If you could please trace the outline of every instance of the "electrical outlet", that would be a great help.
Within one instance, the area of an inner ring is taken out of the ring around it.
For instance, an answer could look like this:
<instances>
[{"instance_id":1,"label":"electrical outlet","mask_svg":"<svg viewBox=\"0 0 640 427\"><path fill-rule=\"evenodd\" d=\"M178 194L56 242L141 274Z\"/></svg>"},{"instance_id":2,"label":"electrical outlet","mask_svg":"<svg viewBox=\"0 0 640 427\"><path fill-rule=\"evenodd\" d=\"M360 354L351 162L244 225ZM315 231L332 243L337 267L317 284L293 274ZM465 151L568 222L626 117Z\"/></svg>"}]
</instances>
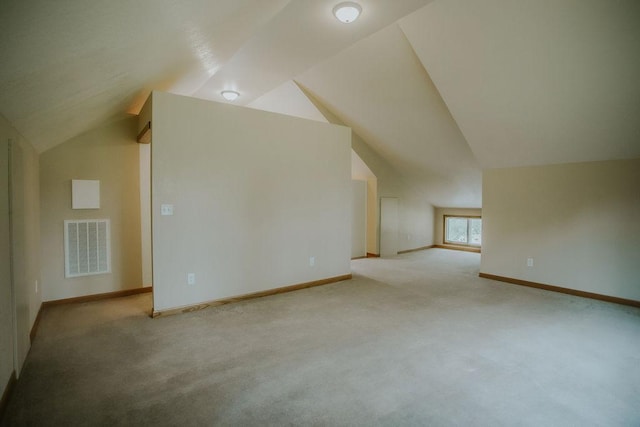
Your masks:
<instances>
[{"instance_id":1,"label":"electrical outlet","mask_svg":"<svg viewBox=\"0 0 640 427\"><path fill-rule=\"evenodd\" d=\"M187 284L189 285L193 285L196 283L195 274L196 273L188 273L187 276Z\"/></svg>"},{"instance_id":2,"label":"electrical outlet","mask_svg":"<svg viewBox=\"0 0 640 427\"><path fill-rule=\"evenodd\" d=\"M315 257L311 256L313 257L309 257L309 266L312 267L315 265Z\"/></svg>"},{"instance_id":3,"label":"electrical outlet","mask_svg":"<svg viewBox=\"0 0 640 427\"><path fill-rule=\"evenodd\" d=\"M534 262L533 258L527 258L527 265L528 267L532 267L534 266Z\"/></svg>"}]
</instances>

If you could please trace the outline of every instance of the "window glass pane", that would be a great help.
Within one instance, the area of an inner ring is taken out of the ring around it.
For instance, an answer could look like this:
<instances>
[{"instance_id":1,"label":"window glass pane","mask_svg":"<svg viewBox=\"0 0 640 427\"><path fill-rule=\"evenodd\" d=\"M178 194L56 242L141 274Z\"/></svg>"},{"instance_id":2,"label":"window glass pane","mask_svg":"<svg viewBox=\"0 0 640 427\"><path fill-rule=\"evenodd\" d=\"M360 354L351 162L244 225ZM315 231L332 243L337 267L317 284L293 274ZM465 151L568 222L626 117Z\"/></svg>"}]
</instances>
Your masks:
<instances>
[{"instance_id":1,"label":"window glass pane","mask_svg":"<svg viewBox=\"0 0 640 427\"><path fill-rule=\"evenodd\" d=\"M470 221L469 228L470 239L469 243L472 245L480 246L482 239L482 220L474 218L469 220Z\"/></svg>"},{"instance_id":2,"label":"window glass pane","mask_svg":"<svg viewBox=\"0 0 640 427\"><path fill-rule=\"evenodd\" d=\"M446 241L450 242L459 243L468 243L467 236L467 218L456 218L452 217L447 219L447 226Z\"/></svg>"}]
</instances>

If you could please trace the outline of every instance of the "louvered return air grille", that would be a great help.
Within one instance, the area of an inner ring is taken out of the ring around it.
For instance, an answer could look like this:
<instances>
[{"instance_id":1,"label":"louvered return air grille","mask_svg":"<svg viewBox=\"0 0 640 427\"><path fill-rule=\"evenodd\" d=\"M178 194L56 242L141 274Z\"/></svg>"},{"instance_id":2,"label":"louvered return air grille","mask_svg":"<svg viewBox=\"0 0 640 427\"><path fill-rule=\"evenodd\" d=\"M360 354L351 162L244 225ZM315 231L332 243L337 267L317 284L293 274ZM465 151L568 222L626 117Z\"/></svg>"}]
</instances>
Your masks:
<instances>
[{"instance_id":1,"label":"louvered return air grille","mask_svg":"<svg viewBox=\"0 0 640 427\"><path fill-rule=\"evenodd\" d=\"M68 220L64 221L65 242L65 277L72 277L110 273L111 269L110 262L110 221L107 219L99 219L97 220Z\"/></svg>"}]
</instances>

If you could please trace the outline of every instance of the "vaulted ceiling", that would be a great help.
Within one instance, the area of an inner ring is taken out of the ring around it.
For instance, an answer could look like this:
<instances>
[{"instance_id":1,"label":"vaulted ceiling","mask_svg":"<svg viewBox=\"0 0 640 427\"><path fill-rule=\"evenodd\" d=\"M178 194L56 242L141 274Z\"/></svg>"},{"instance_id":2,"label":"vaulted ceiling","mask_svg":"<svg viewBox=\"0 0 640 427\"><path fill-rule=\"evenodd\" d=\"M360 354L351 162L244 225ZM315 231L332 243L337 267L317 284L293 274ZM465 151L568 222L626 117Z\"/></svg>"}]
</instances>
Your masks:
<instances>
[{"instance_id":1,"label":"vaulted ceiling","mask_svg":"<svg viewBox=\"0 0 640 427\"><path fill-rule=\"evenodd\" d=\"M0 12L0 112L41 152L106 122L137 112L150 91L156 89L223 102L219 91L232 88L242 94L234 103L319 120L323 118L306 96L312 97L356 132L407 180L419 188L430 202L439 206L481 206L481 168L520 166L640 157L640 3L636 0L392 0L358 0L364 12L354 24L341 24L330 13L338 0L153 0L90 2L79 0L2 0Z\"/></svg>"}]
</instances>

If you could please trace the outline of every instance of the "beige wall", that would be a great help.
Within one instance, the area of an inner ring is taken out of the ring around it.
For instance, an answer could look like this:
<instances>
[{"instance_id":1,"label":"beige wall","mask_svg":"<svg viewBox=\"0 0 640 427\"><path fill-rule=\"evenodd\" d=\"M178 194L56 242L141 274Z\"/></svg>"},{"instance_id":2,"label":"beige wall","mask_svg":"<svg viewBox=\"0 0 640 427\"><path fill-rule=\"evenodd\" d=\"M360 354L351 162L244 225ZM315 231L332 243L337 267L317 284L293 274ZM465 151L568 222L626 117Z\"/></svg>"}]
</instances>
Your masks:
<instances>
[{"instance_id":1,"label":"beige wall","mask_svg":"<svg viewBox=\"0 0 640 427\"><path fill-rule=\"evenodd\" d=\"M0 116L0 135L2 155L2 175L0 196L3 200L0 205L2 211L0 248L2 284L0 290L0 348L0 391L5 385L11 371L15 368L18 375L30 348L30 340L29 335L41 304L40 289L36 290L36 281L40 281L39 236L39 156L31 144L14 129L4 117ZM9 248L8 223L7 174L9 165L8 146L11 145L11 226L12 238ZM11 294L11 276L8 270L9 265L8 247L10 251L13 286L13 298Z\"/></svg>"},{"instance_id":2,"label":"beige wall","mask_svg":"<svg viewBox=\"0 0 640 427\"><path fill-rule=\"evenodd\" d=\"M152 286L152 260L151 237L151 145L143 142L139 147L140 202L141 228L141 249L142 271L142 283L146 286ZM149 95L138 117L137 135L152 118L151 114L152 110L151 105L152 96Z\"/></svg>"},{"instance_id":3,"label":"beige wall","mask_svg":"<svg viewBox=\"0 0 640 427\"><path fill-rule=\"evenodd\" d=\"M420 195L409 190L405 189L399 193L399 251L414 249L433 245L434 238L433 233L434 207Z\"/></svg>"},{"instance_id":4,"label":"beige wall","mask_svg":"<svg viewBox=\"0 0 640 427\"><path fill-rule=\"evenodd\" d=\"M367 181L352 179L352 201L351 246L351 257L354 258L366 256L367 248Z\"/></svg>"},{"instance_id":5,"label":"beige wall","mask_svg":"<svg viewBox=\"0 0 640 427\"><path fill-rule=\"evenodd\" d=\"M152 259L151 236L151 148L150 144L139 144L140 168L140 212L141 220L140 224L141 230L141 242L142 282L144 286L152 286Z\"/></svg>"},{"instance_id":6,"label":"beige wall","mask_svg":"<svg viewBox=\"0 0 640 427\"><path fill-rule=\"evenodd\" d=\"M443 245L443 238L444 216L447 215L472 216L482 216L482 209L456 208L447 208L439 207L435 209L434 232L434 244L439 245Z\"/></svg>"},{"instance_id":7,"label":"beige wall","mask_svg":"<svg viewBox=\"0 0 640 427\"><path fill-rule=\"evenodd\" d=\"M640 301L640 159L597 162L523 168L486 170L483 177L483 241L481 271L485 273ZM534 267L527 267L527 258L534 258Z\"/></svg>"},{"instance_id":8,"label":"beige wall","mask_svg":"<svg viewBox=\"0 0 640 427\"><path fill-rule=\"evenodd\" d=\"M3 118L0 122L1 129L0 138L0 395L4 390L14 369L14 349L15 351L13 320L13 313L10 258L11 250L9 204L9 144L6 132L6 123Z\"/></svg>"},{"instance_id":9,"label":"beige wall","mask_svg":"<svg viewBox=\"0 0 640 427\"><path fill-rule=\"evenodd\" d=\"M377 191L378 201L384 197L393 197L398 198L398 229L399 233L398 240L398 250L400 251L433 245L433 206L429 203L408 185L403 180L389 164L381 157L358 135L354 132L352 136L352 147L377 177ZM328 113L330 122L339 121ZM379 217L377 223L379 237ZM376 253L379 253L379 243L377 249Z\"/></svg>"},{"instance_id":10,"label":"beige wall","mask_svg":"<svg viewBox=\"0 0 640 427\"><path fill-rule=\"evenodd\" d=\"M400 174L383 158L374 150L356 132L352 132L352 149L362 160L375 176L377 188L375 193L376 207L375 223L377 237L375 247L368 247L368 251L379 255L380 226L379 207L381 197L391 197L398 198L398 215L399 223L398 250L401 251L433 245L433 233L434 207L428 203L423 195L405 182ZM344 125L344 122L323 105L310 94L303 90L308 98L330 123Z\"/></svg>"},{"instance_id":11,"label":"beige wall","mask_svg":"<svg viewBox=\"0 0 640 427\"><path fill-rule=\"evenodd\" d=\"M154 309L160 310L342 275L350 274L351 220L350 133L348 128L251 109L158 92L153 92L152 191L152 210ZM173 204L174 216L159 216L161 204ZM187 273L195 273L195 285L187 285ZM309 257L315 257L315 266L310 266Z\"/></svg>"},{"instance_id":12,"label":"beige wall","mask_svg":"<svg viewBox=\"0 0 640 427\"><path fill-rule=\"evenodd\" d=\"M137 117L109 123L74 138L42 154L40 163L41 207L41 228L42 280L43 296L45 301L124 290L142 286L141 259L141 228L139 180L139 148L136 142ZM72 278L64 278L63 221L67 219L90 219L109 218L111 222L111 249L112 273ZM101 198L101 209L71 210L71 179L83 179L100 180Z\"/></svg>"},{"instance_id":13,"label":"beige wall","mask_svg":"<svg viewBox=\"0 0 640 427\"><path fill-rule=\"evenodd\" d=\"M39 243L39 181L38 177L39 169L39 156L33 147L21 135L13 140L11 151L12 168L12 254L16 325L17 335L17 367L20 368L24 362L30 347L30 330L42 302L40 291L36 292L36 280L40 280Z\"/></svg>"},{"instance_id":14,"label":"beige wall","mask_svg":"<svg viewBox=\"0 0 640 427\"><path fill-rule=\"evenodd\" d=\"M366 252L374 254L378 253L378 219L379 203L377 195L377 178L361 158L351 149L351 175L352 179L366 181L366 201L367 205L366 210Z\"/></svg>"}]
</instances>

